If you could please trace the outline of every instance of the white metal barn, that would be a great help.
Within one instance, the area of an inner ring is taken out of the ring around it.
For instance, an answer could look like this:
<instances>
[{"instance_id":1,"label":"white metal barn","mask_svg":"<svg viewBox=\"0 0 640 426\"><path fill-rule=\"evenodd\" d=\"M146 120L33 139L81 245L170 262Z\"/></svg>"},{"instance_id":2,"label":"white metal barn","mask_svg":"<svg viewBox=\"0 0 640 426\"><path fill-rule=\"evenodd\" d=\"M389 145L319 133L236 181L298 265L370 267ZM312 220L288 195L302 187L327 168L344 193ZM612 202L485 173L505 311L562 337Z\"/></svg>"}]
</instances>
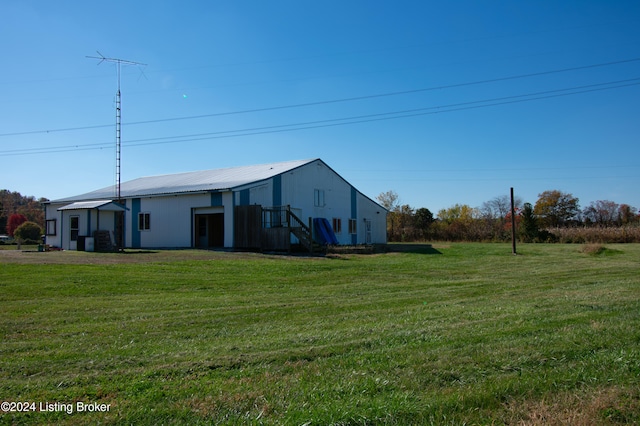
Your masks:
<instances>
[{"instance_id":1,"label":"white metal barn","mask_svg":"<svg viewBox=\"0 0 640 426\"><path fill-rule=\"evenodd\" d=\"M313 242L346 245L386 243L386 210L351 185L320 159L312 159L138 178L121 184L121 203L115 200L113 186L88 193L45 203L47 245L73 250L109 250L116 246L131 248L223 248L266 250L289 250L295 244L312 251Z\"/></svg>"}]
</instances>

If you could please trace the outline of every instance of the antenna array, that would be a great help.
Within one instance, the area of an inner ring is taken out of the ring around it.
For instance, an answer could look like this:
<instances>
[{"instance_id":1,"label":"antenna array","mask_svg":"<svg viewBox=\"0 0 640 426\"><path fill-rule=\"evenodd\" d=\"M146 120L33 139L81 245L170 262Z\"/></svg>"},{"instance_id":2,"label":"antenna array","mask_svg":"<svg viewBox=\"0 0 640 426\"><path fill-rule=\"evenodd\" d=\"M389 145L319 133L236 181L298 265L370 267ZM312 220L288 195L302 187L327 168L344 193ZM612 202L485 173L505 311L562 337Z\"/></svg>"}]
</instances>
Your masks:
<instances>
[{"instance_id":1,"label":"antenna array","mask_svg":"<svg viewBox=\"0 0 640 426\"><path fill-rule=\"evenodd\" d=\"M121 65L128 65L145 66L147 64L115 58L107 58L98 51L97 52L99 56L86 56L87 58L100 60L97 65L99 65L103 62L112 62L116 64L117 76L116 108L116 173L115 196L119 203L121 200L121 194L120 190L121 178L121 92L120 88L121 84Z\"/></svg>"}]
</instances>

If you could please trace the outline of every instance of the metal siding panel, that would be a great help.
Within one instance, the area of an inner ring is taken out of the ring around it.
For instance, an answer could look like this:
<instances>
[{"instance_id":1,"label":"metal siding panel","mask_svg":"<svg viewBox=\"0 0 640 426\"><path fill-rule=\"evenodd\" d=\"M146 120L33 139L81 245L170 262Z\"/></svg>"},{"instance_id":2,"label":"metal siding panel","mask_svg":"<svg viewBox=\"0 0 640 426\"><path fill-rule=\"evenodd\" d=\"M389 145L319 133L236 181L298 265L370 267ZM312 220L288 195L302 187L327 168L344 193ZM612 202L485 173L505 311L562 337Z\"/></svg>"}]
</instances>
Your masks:
<instances>
[{"instance_id":1,"label":"metal siding panel","mask_svg":"<svg viewBox=\"0 0 640 426\"><path fill-rule=\"evenodd\" d=\"M272 198L273 192L271 182L269 182L266 184L259 185L249 188L249 205L271 206L275 205Z\"/></svg>"}]
</instances>

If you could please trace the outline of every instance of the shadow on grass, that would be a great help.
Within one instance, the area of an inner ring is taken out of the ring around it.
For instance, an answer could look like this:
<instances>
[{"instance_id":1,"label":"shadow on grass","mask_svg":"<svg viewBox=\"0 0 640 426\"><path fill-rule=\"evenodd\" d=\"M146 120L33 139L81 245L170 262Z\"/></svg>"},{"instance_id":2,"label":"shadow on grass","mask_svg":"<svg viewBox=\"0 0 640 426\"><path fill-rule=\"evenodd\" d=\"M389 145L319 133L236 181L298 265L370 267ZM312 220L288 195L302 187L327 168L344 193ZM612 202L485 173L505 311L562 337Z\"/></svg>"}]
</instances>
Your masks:
<instances>
[{"instance_id":1,"label":"shadow on grass","mask_svg":"<svg viewBox=\"0 0 640 426\"><path fill-rule=\"evenodd\" d=\"M117 253L126 254L153 254L158 253L158 251L148 250L123 250Z\"/></svg>"},{"instance_id":2,"label":"shadow on grass","mask_svg":"<svg viewBox=\"0 0 640 426\"><path fill-rule=\"evenodd\" d=\"M430 244L409 244L393 243L387 245L389 252L400 252L404 253L425 254L432 255L437 254L441 254L443 253L436 249Z\"/></svg>"}]
</instances>

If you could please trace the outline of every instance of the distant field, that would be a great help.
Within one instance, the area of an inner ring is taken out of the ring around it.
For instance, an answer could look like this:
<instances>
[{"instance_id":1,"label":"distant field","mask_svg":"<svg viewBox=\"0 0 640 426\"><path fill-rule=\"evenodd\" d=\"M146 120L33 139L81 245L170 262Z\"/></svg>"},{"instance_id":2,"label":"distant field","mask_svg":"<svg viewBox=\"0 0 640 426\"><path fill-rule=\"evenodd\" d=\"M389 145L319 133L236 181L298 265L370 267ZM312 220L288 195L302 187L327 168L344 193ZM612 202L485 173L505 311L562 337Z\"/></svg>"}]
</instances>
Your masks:
<instances>
[{"instance_id":1,"label":"distant field","mask_svg":"<svg viewBox=\"0 0 640 426\"><path fill-rule=\"evenodd\" d=\"M492 424L599 425L640 423L640 245L520 245L517 257L506 244L451 244L428 246L399 245L400 252L372 255L342 255L314 258L187 250L106 254L75 252L39 253L0 249L0 397L5 411L27 408L27 412L0 412L0 424L351 424ZM105 412L78 411L78 401Z\"/></svg>"}]
</instances>

